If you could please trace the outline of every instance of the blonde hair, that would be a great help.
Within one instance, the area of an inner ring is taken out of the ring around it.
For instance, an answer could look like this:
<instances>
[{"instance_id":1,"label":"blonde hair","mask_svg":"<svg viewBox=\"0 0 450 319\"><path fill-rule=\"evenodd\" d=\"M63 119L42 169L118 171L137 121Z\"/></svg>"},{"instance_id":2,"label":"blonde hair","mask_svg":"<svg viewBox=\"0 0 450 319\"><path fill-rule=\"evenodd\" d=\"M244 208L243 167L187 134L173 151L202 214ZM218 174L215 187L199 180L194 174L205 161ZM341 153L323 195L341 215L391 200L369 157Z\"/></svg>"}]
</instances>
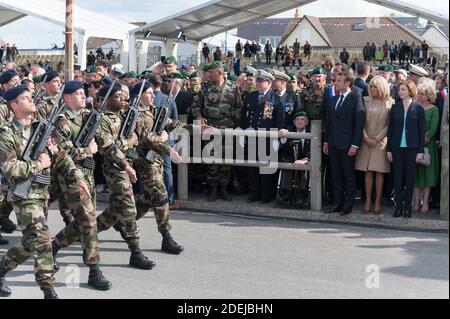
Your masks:
<instances>
[{"instance_id":1,"label":"blonde hair","mask_svg":"<svg viewBox=\"0 0 450 319\"><path fill-rule=\"evenodd\" d=\"M409 97L413 99L415 99L417 95L417 88L414 82L410 80L408 80L399 84L399 89L402 85L406 87L409 93Z\"/></svg>"},{"instance_id":2,"label":"blonde hair","mask_svg":"<svg viewBox=\"0 0 450 319\"><path fill-rule=\"evenodd\" d=\"M373 98L380 99L382 100L388 98L390 95L390 91L389 84L385 78L381 76L374 76L371 81L370 80L369 86L373 85L374 86L378 89L378 96L372 96L371 92L369 87L369 95Z\"/></svg>"},{"instance_id":3,"label":"blonde hair","mask_svg":"<svg viewBox=\"0 0 450 319\"><path fill-rule=\"evenodd\" d=\"M423 81L423 82L418 84L417 89L418 93L423 93L427 96L430 103L435 103L436 99L436 89L434 84L434 86L428 81ZM430 80L433 82L435 81Z\"/></svg>"}]
</instances>

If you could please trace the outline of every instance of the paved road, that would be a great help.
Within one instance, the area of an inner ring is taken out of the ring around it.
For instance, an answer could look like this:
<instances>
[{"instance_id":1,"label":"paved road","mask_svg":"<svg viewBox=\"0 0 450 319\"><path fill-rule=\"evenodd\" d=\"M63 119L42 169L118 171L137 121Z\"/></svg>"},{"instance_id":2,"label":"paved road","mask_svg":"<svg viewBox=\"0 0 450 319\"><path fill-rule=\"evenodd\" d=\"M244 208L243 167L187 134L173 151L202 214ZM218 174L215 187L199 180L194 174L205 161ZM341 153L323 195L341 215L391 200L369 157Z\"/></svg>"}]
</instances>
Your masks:
<instances>
[{"instance_id":1,"label":"paved road","mask_svg":"<svg viewBox=\"0 0 450 319\"><path fill-rule=\"evenodd\" d=\"M103 270L105 276L113 282L113 289L107 292L94 291L86 286L88 271L81 263L81 252L79 243L60 252L59 262L63 266L56 276L56 289L61 298L252 298L449 298L449 234L407 232L337 225L211 214L184 211L173 213L173 237L186 247L186 251L177 257L160 252L160 237L152 214L140 221L142 247L148 257L156 262L157 266L149 271L132 269L127 266L129 256L128 249L114 230L100 234ZM41 292L36 286L32 272L33 261L29 261L8 275L7 280L13 292L12 298L42 298ZM54 231L63 227L58 211L52 210L49 219L50 228ZM66 281L71 282L79 269L80 275L80 288L67 288ZM15 244L19 238L19 232L6 236ZM5 254L5 248L0 247L0 255Z\"/></svg>"}]
</instances>

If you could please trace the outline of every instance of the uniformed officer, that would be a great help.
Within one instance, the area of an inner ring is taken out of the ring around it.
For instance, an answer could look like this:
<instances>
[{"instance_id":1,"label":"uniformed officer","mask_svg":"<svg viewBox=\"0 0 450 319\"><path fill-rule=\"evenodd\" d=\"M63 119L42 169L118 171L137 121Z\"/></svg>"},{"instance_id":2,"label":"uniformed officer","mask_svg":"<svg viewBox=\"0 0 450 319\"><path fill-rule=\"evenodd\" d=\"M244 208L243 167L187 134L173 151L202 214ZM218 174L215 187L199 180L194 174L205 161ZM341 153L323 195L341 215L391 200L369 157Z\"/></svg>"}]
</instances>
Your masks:
<instances>
[{"instance_id":1,"label":"uniformed officer","mask_svg":"<svg viewBox=\"0 0 450 319\"><path fill-rule=\"evenodd\" d=\"M125 225L125 238L131 253L129 265L141 269L152 269L156 264L143 255L139 245L139 231L136 224L136 207L132 187L132 183L137 182L136 172L133 168L133 160L129 154L129 150L138 144L138 138L134 133L131 139L120 139L119 136L123 121L121 111L125 105L121 85L116 83L113 88L107 102L107 106L101 121L99 129L96 135L100 154L103 156L103 170L110 193L109 206L97 218L98 232L104 231L108 229L112 226L122 217ZM100 96L104 97L111 86L106 86L99 91Z\"/></svg>"},{"instance_id":2,"label":"uniformed officer","mask_svg":"<svg viewBox=\"0 0 450 319\"><path fill-rule=\"evenodd\" d=\"M193 118L204 122L213 127L221 129L232 128L236 128L239 124L239 119L241 112L242 102L238 87L234 84L226 82L223 76L223 66L221 62L215 61L209 66L208 73L208 77L211 82L204 86L198 96L194 101L192 108ZM226 189L230 179L230 167L223 165L208 165L207 170L207 180L210 190L208 197L208 201L214 202L219 198L228 201L233 200L227 193ZM223 146L222 154L226 153Z\"/></svg>"},{"instance_id":3,"label":"uniformed officer","mask_svg":"<svg viewBox=\"0 0 450 319\"><path fill-rule=\"evenodd\" d=\"M264 129L269 130L274 128L278 130L282 128L284 123L284 109L275 92L271 89L272 83L275 79L271 74L263 70L258 70L257 81L256 83L257 91L249 94L243 107L241 115L240 126L244 130L250 128L255 129ZM249 190L251 194L247 201L250 203L258 201L265 203L272 201L274 197L274 174L260 174L259 168L248 168ZM268 142L266 145L257 145L256 149L263 147L271 147ZM255 152L258 154L258 150Z\"/></svg>"},{"instance_id":4,"label":"uniformed officer","mask_svg":"<svg viewBox=\"0 0 450 319\"><path fill-rule=\"evenodd\" d=\"M290 82L291 78L283 72L278 70L274 70L270 70L272 75L275 79L272 84L272 88L277 95L279 96L280 102L283 106L285 111L284 124L284 128L291 127L293 120L292 116L297 113L301 110L301 106L300 95L294 92L287 91L287 84Z\"/></svg>"},{"instance_id":5,"label":"uniformed officer","mask_svg":"<svg viewBox=\"0 0 450 319\"><path fill-rule=\"evenodd\" d=\"M302 104L305 111L308 115L310 121L315 120L322 120L324 117L324 110L322 109L322 105L324 98L324 90L326 82L326 70L320 67L317 67L310 72L311 86L302 92Z\"/></svg>"},{"instance_id":6,"label":"uniformed officer","mask_svg":"<svg viewBox=\"0 0 450 319\"><path fill-rule=\"evenodd\" d=\"M85 182L89 187L90 194L85 194L77 185L66 183L65 177L61 172L57 172L57 180L61 189L65 202L74 217L74 221L67 226L56 235L52 245L53 256L55 257L59 250L69 246L76 240L80 240L83 251L83 262L90 267L88 285L100 290L107 290L111 288L111 283L105 279L98 265L100 260L95 211L96 201L93 171L95 167L93 156L97 151L97 145L94 138L87 148L78 148L73 144L78 136L84 120L86 120L90 112L85 109L86 105L86 97L85 97L82 83L78 81L68 81L65 85L63 95L65 106L55 125L54 136L57 142L70 156L76 165L83 173Z\"/></svg>"},{"instance_id":7,"label":"uniformed officer","mask_svg":"<svg viewBox=\"0 0 450 319\"><path fill-rule=\"evenodd\" d=\"M44 299L56 299L57 295L53 288L54 279L52 250L50 233L46 220L47 202L49 198L48 187L50 183L50 167L64 173L68 181L75 184L87 193L89 192L82 175L66 152L57 146L56 142L51 141L45 151L38 159L25 161L22 156L32 134L32 116L36 110L33 102L31 93L26 86L21 85L10 89L5 93L4 97L14 115L13 121L0 130L0 165L2 173L11 185L8 195L8 200L11 204L17 216L18 224L23 236L17 245L9 250L0 262L0 296L9 296L11 291L5 282L5 274L27 261L31 255L35 261L35 278L44 293ZM20 184L31 179L31 188L19 188Z\"/></svg>"},{"instance_id":8,"label":"uniformed officer","mask_svg":"<svg viewBox=\"0 0 450 319\"><path fill-rule=\"evenodd\" d=\"M179 162L181 158L175 149L174 149L167 143L168 137L167 132L179 128L188 126L177 120L169 120L169 122L160 136L150 135L154 125L157 113L153 103L155 96L153 92L153 88L150 82L145 82L139 108L139 118L136 127L136 133L139 140L138 151L139 157L135 162L136 169L139 173L139 177L143 184L143 193L137 196L136 205L137 215L135 220L138 220L147 214L150 209L153 209L158 229L163 238L161 248L162 251L173 254L179 254L185 249L173 240L169 231L173 228L169 222L170 218L169 199L165 184L163 178L163 169L164 155L167 155ZM146 159L147 153L152 150L156 152L156 156L153 164ZM132 96L137 96L142 84L138 83L132 90ZM121 233L124 229L124 225L121 219Z\"/></svg>"}]
</instances>

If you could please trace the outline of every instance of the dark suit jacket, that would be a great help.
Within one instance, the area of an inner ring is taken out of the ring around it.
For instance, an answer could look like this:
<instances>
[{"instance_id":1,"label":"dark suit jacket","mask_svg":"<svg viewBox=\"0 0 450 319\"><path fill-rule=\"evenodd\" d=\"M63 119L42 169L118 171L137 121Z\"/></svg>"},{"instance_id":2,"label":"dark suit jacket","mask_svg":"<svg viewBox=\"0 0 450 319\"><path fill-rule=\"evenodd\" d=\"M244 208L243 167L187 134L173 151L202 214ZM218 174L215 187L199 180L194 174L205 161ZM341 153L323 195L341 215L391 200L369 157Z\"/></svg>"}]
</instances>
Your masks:
<instances>
[{"instance_id":1,"label":"dark suit jacket","mask_svg":"<svg viewBox=\"0 0 450 319\"><path fill-rule=\"evenodd\" d=\"M418 153L424 153L425 127L425 113L423 107L418 103L413 101L409 107L406 119L406 132L407 148L418 148ZM396 148L400 147L404 123L404 113L403 100L393 105L391 109L388 130L386 151L391 152L392 148Z\"/></svg>"},{"instance_id":2,"label":"dark suit jacket","mask_svg":"<svg viewBox=\"0 0 450 319\"><path fill-rule=\"evenodd\" d=\"M335 111L335 107L340 96L338 95L326 100L326 117L324 131L324 143L328 143L330 149L334 147L340 150L348 150L352 145L360 147L362 142L364 125L364 117L365 119L363 104L361 97L351 91L344 101L339 111Z\"/></svg>"},{"instance_id":3,"label":"dark suit jacket","mask_svg":"<svg viewBox=\"0 0 450 319\"><path fill-rule=\"evenodd\" d=\"M302 159L307 158L311 159L310 150L310 144L311 140L305 138L303 148L300 140L288 139L285 144L281 144L279 152L281 159L280 157L281 162L292 163L294 162L295 156L293 147L294 143L299 143L298 159ZM297 132L295 126L291 126L288 130L291 132ZM310 128L306 128L306 133L310 133Z\"/></svg>"},{"instance_id":4,"label":"dark suit jacket","mask_svg":"<svg viewBox=\"0 0 450 319\"><path fill-rule=\"evenodd\" d=\"M364 97L369 95L368 89L369 87L365 80L364 80L361 78L356 78L354 81L354 85L362 90L362 96Z\"/></svg>"},{"instance_id":5,"label":"dark suit jacket","mask_svg":"<svg viewBox=\"0 0 450 319\"><path fill-rule=\"evenodd\" d=\"M270 89L262 101L258 103L259 94L257 91L249 93L246 98L244 106L242 107L240 123L240 127L243 129L252 128L256 129L259 128L264 128L268 130L271 128L275 128L279 129L283 128L285 111L277 95ZM271 114L267 116L264 116L264 110L266 103L271 110Z\"/></svg>"}]
</instances>

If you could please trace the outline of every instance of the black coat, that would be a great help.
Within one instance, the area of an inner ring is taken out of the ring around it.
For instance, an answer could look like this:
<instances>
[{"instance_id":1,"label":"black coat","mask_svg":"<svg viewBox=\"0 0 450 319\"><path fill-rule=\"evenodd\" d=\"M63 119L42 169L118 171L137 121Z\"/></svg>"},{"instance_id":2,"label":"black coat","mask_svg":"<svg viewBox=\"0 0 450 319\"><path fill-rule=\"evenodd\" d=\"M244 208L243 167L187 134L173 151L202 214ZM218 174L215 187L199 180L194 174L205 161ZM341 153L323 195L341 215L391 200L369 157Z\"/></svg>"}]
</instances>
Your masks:
<instances>
[{"instance_id":1,"label":"black coat","mask_svg":"<svg viewBox=\"0 0 450 319\"><path fill-rule=\"evenodd\" d=\"M294 115L301 110L301 105L300 94L287 91L286 92L283 96L279 97L279 99L285 111L284 127L287 128L291 126L292 126L292 116Z\"/></svg>"},{"instance_id":2,"label":"black coat","mask_svg":"<svg viewBox=\"0 0 450 319\"><path fill-rule=\"evenodd\" d=\"M243 129L251 128L256 129L261 128L268 129L275 128L279 129L283 128L284 120L284 109L277 95L276 95L271 88L259 104L258 102L259 94L257 91L249 93L247 96L241 112L240 127ZM264 110L267 106L269 113L264 116Z\"/></svg>"},{"instance_id":3,"label":"black coat","mask_svg":"<svg viewBox=\"0 0 450 319\"><path fill-rule=\"evenodd\" d=\"M408 110L406 121L406 139L408 148L418 148L418 153L424 153L425 127L425 113L423 108L418 102L412 102ZM386 151L391 152L392 148L396 148L400 147L402 137L404 122L404 113L403 100L394 104L391 109L387 137L387 146Z\"/></svg>"},{"instance_id":4,"label":"black coat","mask_svg":"<svg viewBox=\"0 0 450 319\"><path fill-rule=\"evenodd\" d=\"M364 115L364 109L361 97L356 94L353 91L348 94L339 110L334 110L339 98L339 95L333 97L326 100L326 116L324 130L324 143L328 143L329 148L335 148L341 150L348 150L352 145L360 147L362 142L365 116Z\"/></svg>"},{"instance_id":5,"label":"black coat","mask_svg":"<svg viewBox=\"0 0 450 319\"><path fill-rule=\"evenodd\" d=\"M311 159L310 150L311 139L304 139L304 143L302 148L301 140L288 139L285 144L281 144L279 152L280 152L280 157L281 162L289 163L293 163L295 159L294 149L293 145L299 143L298 159L302 159L306 158ZM287 129L291 132L297 132L296 126L292 126ZM306 128L306 133L310 133L310 128Z\"/></svg>"},{"instance_id":6,"label":"black coat","mask_svg":"<svg viewBox=\"0 0 450 319\"><path fill-rule=\"evenodd\" d=\"M360 78L356 78L354 81L354 85L362 90L362 96L365 97L369 95L368 89L369 87L367 83L364 79Z\"/></svg>"}]
</instances>

